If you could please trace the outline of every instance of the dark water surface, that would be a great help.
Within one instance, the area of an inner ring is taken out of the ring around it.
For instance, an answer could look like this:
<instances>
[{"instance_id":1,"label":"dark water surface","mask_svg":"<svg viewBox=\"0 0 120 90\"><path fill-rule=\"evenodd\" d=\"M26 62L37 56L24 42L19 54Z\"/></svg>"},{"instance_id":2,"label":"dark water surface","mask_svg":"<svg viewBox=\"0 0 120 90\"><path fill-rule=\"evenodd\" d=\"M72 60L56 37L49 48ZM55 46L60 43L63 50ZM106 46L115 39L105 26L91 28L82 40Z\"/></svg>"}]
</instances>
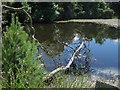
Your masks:
<instances>
[{"instance_id":1,"label":"dark water surface","mask_svg":"<svg viewBox=\"0 0 120 90\"><path fill-rule=\"evenodd\" d=\"M86 41L86 45L87 49L82 49L84 50L79 53L79 57L84 51L86 51L85 54L82 54L82 59L79 60L76 58L75 62L72 69L73 69L78 72L81 73L81 71L84 72L84 70L82 70L82 66L86 68L85 73L90 72L96 74L99 72L106 75L110 73L114 74L118 74L118 44L120 44L118 40L118 29L113 28L105 25L100 25L89 23L65 23L63 24L35 24L34 26L36 30L36 36L35 36L39 41L41 44L41 48L40 46L39 51L42 55L42 58L46 67L47 70L51 71L58 67L62 65L66 65L69 61L73 53L73 49L72 49L69 47L75 48L80 45L81 39L82 36L86 37L89 39ZM65 44L69 45L70 47L66 46ZM85 59L87 56L87 60Z\"/></svg>"}]
</instances>

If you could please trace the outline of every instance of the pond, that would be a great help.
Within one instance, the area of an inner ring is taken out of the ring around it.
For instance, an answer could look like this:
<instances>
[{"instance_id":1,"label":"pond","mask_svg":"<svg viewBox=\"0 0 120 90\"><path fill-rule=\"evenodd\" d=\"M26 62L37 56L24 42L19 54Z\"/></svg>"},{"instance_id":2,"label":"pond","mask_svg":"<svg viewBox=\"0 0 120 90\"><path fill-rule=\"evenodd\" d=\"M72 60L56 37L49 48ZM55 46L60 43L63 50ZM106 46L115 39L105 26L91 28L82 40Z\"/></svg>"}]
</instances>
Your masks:
<instances>
[{"instance_id":1,"label":"pond","mask_svg":"<svg viewBox=\"0 0 120 90\"><path fill-rule=\"evenodd\" d=\"M118 44L120 44L119 42L118 35L118 29L104 25L95 24L91 23L60 23L58 24L34 24L34 26L36 30L35 36L40 43L41 45L39 48L39 53L42 54L42 59L44 63L47 70L50 71L54 70L54 69L63 65L66 65L69 61L74 51L73 49L77 49L75 48L80 45L81 39L83 36L87 39L85 45L86 43L86 47L79 53L79 57L81 55L82 58L79 61L76 57L75 60L75 61L71 68L71 70L75 73L79 74L84 73L91 73L98 76L107 77L112 77L109 75L113 74L117 76L118 74ZM85 67L84 69L82 68Z\"/></svg>"}]
</instances>

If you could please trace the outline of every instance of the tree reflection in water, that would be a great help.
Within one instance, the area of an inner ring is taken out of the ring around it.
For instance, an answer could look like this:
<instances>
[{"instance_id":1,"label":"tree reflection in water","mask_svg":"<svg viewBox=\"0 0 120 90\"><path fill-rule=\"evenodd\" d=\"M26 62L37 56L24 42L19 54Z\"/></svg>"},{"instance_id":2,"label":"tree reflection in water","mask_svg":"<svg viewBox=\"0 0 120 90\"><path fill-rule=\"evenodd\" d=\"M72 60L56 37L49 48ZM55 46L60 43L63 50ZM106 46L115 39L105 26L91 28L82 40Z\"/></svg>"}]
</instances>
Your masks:
<instances>
[{"instance_id":1,"label":"tree reflection in water","mask_svg":"<svg viewBox=\"0 0 120 90\"><path fill-rule=\"evenodd\" d=\"M75 73L81 74L84 73L88 72L90 68L91 56L89 47L89 43L94 39L96 43L100 44L100 45L104 44L105 40L109 38L114 40L118 39L118 31L120 30L104 25L100 25L88 23L69 23L65 24L35 24L34 26L36 30L36 34L35 36L39 41L41 44L40 50L41 48L42 50L43 51L39 53L43 53L44 51L43 57L45 65L47 65L48 69L47 67L48 70L53 70L58 67L62 65L66 65L68 62L72 54L76 48L80 44L82 36L88 39L87 40L84 46L85 47L81 49L80 53L77 54L75 60L70 70L71 70ZM70 47L74 48L72 50ZM82 35L81 34L82 31Z\"/></svg>"}]
</instances>

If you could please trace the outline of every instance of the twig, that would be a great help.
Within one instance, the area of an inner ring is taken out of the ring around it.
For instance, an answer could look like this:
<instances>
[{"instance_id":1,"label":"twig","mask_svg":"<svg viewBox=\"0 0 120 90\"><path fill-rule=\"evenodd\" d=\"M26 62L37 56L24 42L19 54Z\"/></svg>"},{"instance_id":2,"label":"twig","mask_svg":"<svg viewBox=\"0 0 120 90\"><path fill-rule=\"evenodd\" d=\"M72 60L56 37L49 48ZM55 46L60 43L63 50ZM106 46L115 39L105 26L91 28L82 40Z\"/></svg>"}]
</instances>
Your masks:
<instances>
[{"instance_id":1,"label":"twig","mask_svg":"<svg viewBox=\"0 0 120 90\"><path fill-rule=\"evenodd\" d=\"M67 44L63 42L61 42L58 40L57 39L58 43L60 43L70 48L75 51L75 49Z\"/></svg>"}]
</instances>

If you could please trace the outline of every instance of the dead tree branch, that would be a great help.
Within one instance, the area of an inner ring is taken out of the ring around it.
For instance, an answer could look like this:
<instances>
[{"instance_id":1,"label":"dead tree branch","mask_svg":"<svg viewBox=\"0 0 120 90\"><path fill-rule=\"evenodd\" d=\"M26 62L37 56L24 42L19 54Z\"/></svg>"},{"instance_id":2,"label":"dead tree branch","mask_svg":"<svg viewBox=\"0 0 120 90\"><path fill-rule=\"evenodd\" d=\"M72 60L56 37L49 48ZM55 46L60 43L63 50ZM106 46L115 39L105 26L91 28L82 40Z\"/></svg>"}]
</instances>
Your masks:
<instances>
[{"instance_id":1,"label":"dead tree branch","mask_svg":"<svg viewBox=\"0 0 120 90\"><path fill-rule=\"evenodd\" d=\"M66 66L62 66L56 69L51 72L45 77L45 81L50 79L51 78L57 73L60 71L64 71L70 68L70 67L73 62L76 55L80 50L83 46L85 42L84 39L80 46L76 49L72 56L70 60Z\"/></svg>"},{"instance_id":2,"label":"dead tree branch","mask_svg":"<svg viewBox=\"0 0 120 90\"><path fill-rule=\"evenodd\" d=\"M28 17L30 21L30 25L29 25L32 31L32 38L34 38L35 30L32 24L33 23L32 18L28 12L24 10L24 8L23 7L19 8L9 7L11 6L2 5L2 8L8 9L12 11L21 12L22 12Z\"/></svg>"}]
</instances>

